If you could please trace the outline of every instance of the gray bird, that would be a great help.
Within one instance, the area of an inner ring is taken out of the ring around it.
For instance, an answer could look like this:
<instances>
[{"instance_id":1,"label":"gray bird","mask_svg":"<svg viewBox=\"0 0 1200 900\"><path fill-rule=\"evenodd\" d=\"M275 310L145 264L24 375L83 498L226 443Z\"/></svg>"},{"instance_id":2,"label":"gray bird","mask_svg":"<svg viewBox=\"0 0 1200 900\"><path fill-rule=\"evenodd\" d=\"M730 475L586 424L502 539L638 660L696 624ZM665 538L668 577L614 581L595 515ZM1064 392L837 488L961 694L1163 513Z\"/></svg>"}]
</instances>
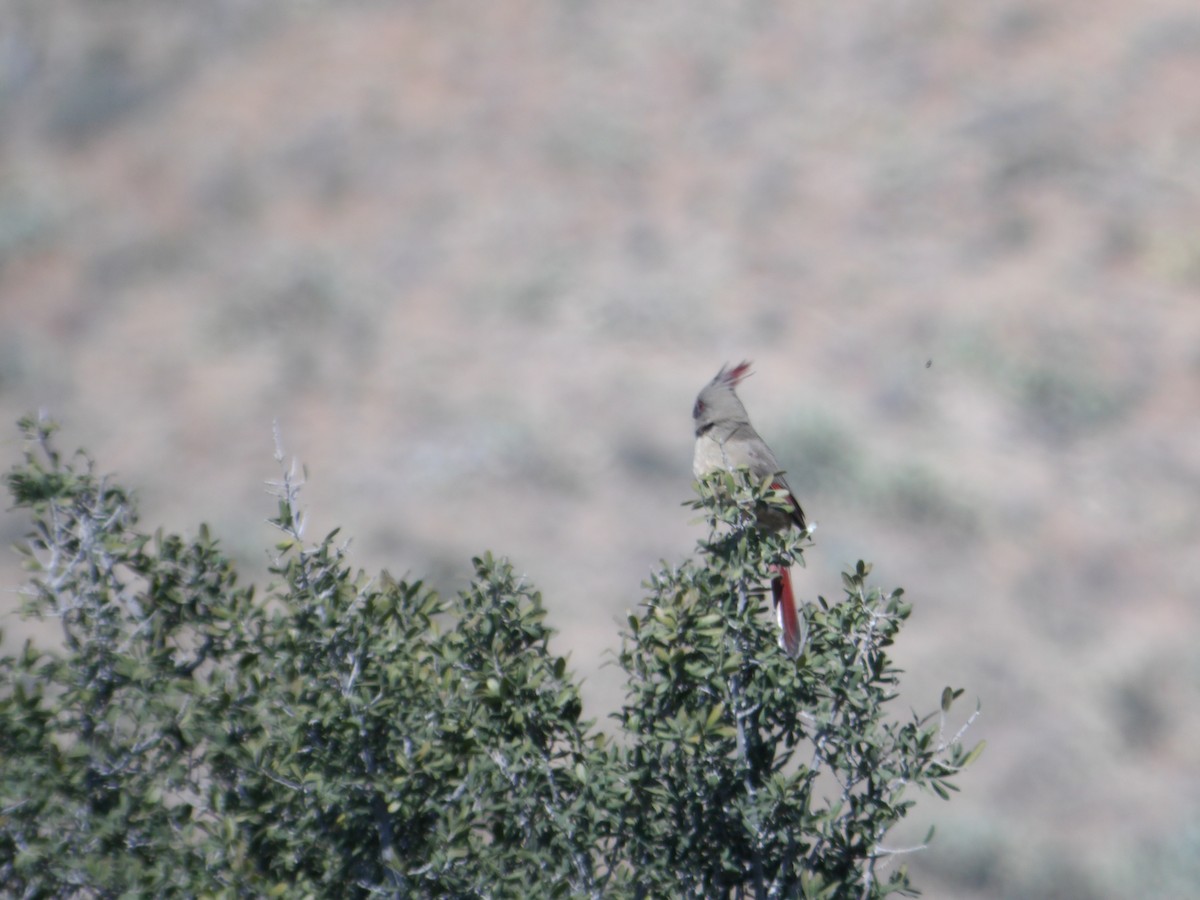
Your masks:
<instances>
[{"instance_id":1,"label":"gray bird","mask_svg":"<svg viewBox=\"0 0 1200 900\"><path fill-rule=\"evenodd\" d=\"M695 402L693 414L696 441L693 462L693 474L698 478L712 471L731 470L745 465L754 477L760 480L772 477L771 487L786 494L791 509L764 508L758 512L758 523L764 529L775 531L794 526L805 532L806 524L803 511L784 478L776 457L751 424L747 412L734 390L749 373L750 364L747 360L731 369L726 366L701 390ZM791 657L797 657L804 643L788 566L772 566L771 588L776 612L781 630L780 645Z\"/></svg>"}]
</instances>

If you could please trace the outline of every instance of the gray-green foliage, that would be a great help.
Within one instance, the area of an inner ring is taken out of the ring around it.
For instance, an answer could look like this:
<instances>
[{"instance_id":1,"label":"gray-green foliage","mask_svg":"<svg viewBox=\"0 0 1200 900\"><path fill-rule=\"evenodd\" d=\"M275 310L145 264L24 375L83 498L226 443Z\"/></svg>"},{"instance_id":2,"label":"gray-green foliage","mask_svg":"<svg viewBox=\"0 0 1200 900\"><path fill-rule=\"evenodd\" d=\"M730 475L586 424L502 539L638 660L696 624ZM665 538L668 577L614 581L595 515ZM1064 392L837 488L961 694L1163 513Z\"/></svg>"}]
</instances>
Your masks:
<instances>
[{"instance_id":1,"label":"gray-green foliage","mask_svg":"<svg viewBox=\"0 0 1200 900\"><path fill-rule=\"evenodd\" d=\"M769 563L800 558L799 537L764 535L751 526L755 505L778 501L744 477L720 475L701 485L697 502L711 526L698 560L656 574L642 613L631 617L619 659L629 691L610 738L583 718L578 686L563 659L550 653L541 597L490 553L476 560L472 587L449 602L420 584L353 572L335 534L306 545L292 472L278 485L276 584L263 595L238 584L234 569L203 526L195 538L140 531L131 498L80 454L65 460L52 445L53 425L26 419L27 457L6 478L17 507L30 513L28 613L59 619L63 646L0 659L0 892L14 896L529 896L880 896L909 884L880 841L911 803L904 789L925 785L943 796L969 755L931 720L892 721L882 711L896 690L896 672L883 652L909 611L899 596L867 587L865 565L846 575L846 599L807 607L808 646L799 664L777 650L762 591Z\"/></svg>"},{"instance_id":2,"label":"gray-green foliage","mask_svg":"<svg viewBox=\"0 0 1200 900\"><path fill-rule=\"evenodd\" d=\"M768 536L755 527L755 508L766 503L788 505L766 486L747 481L744 475L723 473L707 479L694 506L705 513L710 535L701 545L702 565L691 562L655 576L647 611L631 620L621 664L634 677L620 721L630 738L631 767L626 799L635 819L627 822L632 862L656 896L878 896L911 889L904 866L881 866L896 854L881 843L887 832L913 804L905 789L919 785L947 798L952 776L971 759L956 735L945 737L942 718L961 691L945 691L940 714L896 722L885 714L885 705L896 697L899 673L885 652L911 610L899 589L886 594L866 584L870 567L862 562L843 576L845 596L839 604L819 599L803 611L808 643L798 664L776 649L762 589L770 562L800 559L802 538L794 532Z\"/></svg>"}]
</instances>

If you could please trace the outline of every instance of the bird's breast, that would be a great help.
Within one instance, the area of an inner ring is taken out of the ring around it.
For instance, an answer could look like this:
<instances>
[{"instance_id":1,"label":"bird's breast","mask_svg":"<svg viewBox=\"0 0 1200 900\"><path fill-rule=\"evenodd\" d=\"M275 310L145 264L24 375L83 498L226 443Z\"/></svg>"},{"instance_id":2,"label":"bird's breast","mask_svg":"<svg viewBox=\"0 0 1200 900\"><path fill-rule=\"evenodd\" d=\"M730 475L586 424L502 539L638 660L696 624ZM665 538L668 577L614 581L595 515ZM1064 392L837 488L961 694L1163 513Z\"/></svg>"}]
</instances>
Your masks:
<instances>
[{"instance_id":1,"label":"bird's breast","mask_svg":"<svg viewBox=\"0 0 1200 900\"><path fill-rule=\"evenodd\" d=\"M721 443L714 439L710 432L698 436L695 443L693 462L693 475L698 478L713 471L731 468Z\"/></svg>"}]
</instances>

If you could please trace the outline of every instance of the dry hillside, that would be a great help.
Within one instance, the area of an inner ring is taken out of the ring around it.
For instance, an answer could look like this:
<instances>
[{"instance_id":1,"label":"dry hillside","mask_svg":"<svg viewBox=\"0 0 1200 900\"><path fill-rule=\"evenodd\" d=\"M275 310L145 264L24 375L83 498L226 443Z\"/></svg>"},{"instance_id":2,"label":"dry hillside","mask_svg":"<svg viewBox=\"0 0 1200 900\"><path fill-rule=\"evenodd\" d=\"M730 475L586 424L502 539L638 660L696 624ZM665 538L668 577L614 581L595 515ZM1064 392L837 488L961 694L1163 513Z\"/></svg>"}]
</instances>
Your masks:
<instances>
[{"instance_id":1,"label":"dry hillside","mask_svg":"<svg viewBox=\"0 0 1200 900\"><path fill-rule=\"evenodd\" d=\"M312 474L306 495L318 529L341 525L361 566L423 575L453 591L480 550L508 554L540 587L598 718L621 700L615 670L603 664L651 566L688 555L698 534L680 503L690 495L690 403L723 361L752 357L758 371L741 393L819 528L802 589L836 597L841 567L865 556L885 583L905 585L917 608L896 653L908 673L905 700L929 709L947 682L981 698L987 751L949 806L930 796L917 809L940 835L912 864L931 897L1189 897L1200 878L1200 657L1200 152L1200 13L1193 2L866 0L857 3L331 2L0 0L0 424L41 406L141 497L146 523L188 530L207 520L252 572L265 573L272 419ZM0 513L1 542L17 541L24 522ZM0 443L5 468L21 451L12 426ZM10 643L37 628L3 616ZM11 553L1 583L21 581Z\"/></svg>"}]
</instances>

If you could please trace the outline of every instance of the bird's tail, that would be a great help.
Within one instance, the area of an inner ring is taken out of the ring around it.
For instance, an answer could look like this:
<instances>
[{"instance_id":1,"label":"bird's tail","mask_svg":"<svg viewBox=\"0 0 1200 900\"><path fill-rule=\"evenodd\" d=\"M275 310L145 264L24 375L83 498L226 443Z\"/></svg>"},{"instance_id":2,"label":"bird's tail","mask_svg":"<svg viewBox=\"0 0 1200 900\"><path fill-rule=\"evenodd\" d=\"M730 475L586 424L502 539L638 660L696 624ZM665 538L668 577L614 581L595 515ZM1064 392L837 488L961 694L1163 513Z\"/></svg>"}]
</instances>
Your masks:
<instances>
[{"instance_id":1,"label":"bird's tail","mask_svg":"<svg viewBox=\"0 0 1200 900\"><path fill-rule=\"evenodd\" d=\"M784 566L773 566L771 584L774 605L781 631L780 636L780 646L790 657L795 658L799 656L805 642L802 624L799 618L791 580L789 567Z\"/></svg>"}]
</instances>

